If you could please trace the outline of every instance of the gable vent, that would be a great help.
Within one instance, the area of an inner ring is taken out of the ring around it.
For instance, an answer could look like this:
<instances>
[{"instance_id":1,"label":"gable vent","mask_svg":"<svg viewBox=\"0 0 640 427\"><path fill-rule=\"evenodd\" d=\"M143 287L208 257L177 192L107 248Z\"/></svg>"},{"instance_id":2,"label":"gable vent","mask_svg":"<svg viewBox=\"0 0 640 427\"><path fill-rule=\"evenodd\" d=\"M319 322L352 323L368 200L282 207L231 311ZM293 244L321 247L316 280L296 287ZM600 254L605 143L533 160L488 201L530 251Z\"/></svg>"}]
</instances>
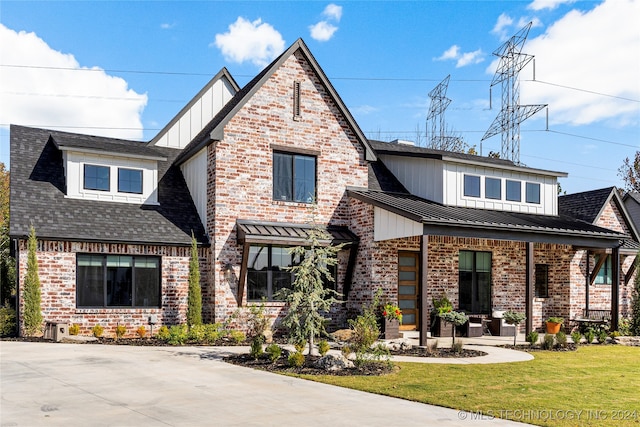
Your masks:
<instances>
[{"instance_id":1,"label":"gable vent","mask_svg":"<svg viewBox=\"0 0 640 427\"><path fill-rule=\"evenodd\" d=\"M294 120L299 119L301 114L300 109L300 89L301 83L298 81L294 81L293 90L293 116Z\"/></svg>"}]
</instances>

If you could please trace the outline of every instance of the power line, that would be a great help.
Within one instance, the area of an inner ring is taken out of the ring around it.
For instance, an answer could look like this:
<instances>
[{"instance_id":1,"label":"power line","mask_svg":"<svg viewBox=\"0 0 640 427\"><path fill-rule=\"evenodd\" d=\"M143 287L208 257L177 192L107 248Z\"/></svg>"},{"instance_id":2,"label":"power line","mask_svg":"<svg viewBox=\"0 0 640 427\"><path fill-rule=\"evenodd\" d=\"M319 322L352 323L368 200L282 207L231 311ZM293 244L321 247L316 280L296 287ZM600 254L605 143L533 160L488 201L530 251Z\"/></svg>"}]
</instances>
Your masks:
<instances>
[{"instance_id":1,"label":"power line","mask_svg":"<svg viewBox=\"0 0 640 427\"><path fill-rule=\"evenodd\" d=\"M115 100L132 101L140 101L140 98L122 97L112 97L96 95L88 95L66 94L41 93L27 92L20 92L2 91L1 94L24 96L40 96L47 97L70 98L93 99ZM148 101L160 102L177 103L184 103L189 102L184 100L158 99L148 99Z\"/></svg>"},{"instance_id":2,"label":"power line","mask_svg":"<svg viewBox=\"0 0 640 427\"><path fill-rule=\"evenodd\" d=\"M537 80L525 80L531 82L535 82L552 86L583 92L617 99L633 102L640 103L640 100L623 97L604 93L590 90L573 87L554 83Z\"/></svg>"}]
</instances>

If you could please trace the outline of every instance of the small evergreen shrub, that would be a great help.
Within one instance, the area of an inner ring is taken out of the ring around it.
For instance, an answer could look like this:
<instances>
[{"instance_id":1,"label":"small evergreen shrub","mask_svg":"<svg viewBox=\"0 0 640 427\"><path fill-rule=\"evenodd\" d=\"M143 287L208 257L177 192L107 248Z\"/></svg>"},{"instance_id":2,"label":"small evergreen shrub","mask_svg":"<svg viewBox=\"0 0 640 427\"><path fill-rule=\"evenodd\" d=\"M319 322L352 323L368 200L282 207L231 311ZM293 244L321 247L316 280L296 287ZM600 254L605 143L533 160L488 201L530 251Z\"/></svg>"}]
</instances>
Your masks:
<instances>
[{"instance_id":1,"label":"small evergreen shrub","mask_svg":"<svg viewBox=\"0 0 640 427\"><path fill-rule=\"evenodd\" d=\"M203 325L204 327L204 341L209 344L214 344L222 337L221 326L218 322L213 324L207 324Z\"/></svg>"},{"instance_id":2,"label":"small evergreen shrub","mask_svg":"<svg viewBox=\"0 0 640 427\"><path fill-rule=\"evenodd\" d=\"M577 330L576 330L571 333L571 337L573 342L576 346L580 345L581 337L582 339L582 334Z\"/></svg>"},{"instance_id":3,"label":"small evergreen shrub","mask_svg":"<svg viewBox=\"0 0 640 427\"><path fill-rule=\"evenodd\" d=\"M196 324L191 326L188 330L188 340L197 343L202 343L205 341L206 333L206 329L204 325L200 324Z\"/></svg>"},{"instance_id":4,"label":"small evergreen shrub","mask_svg":"<svg viewBox=\"0 0 640 427\"><path fill-rule=\"evenodd\" d=\"M294 346L295 350L300 353L303 353L304 350L306 345L306 341L300 341L294 344Z\"/></svg>"},{"instance_id":5,"label":"small evergreen shrub","mask_svg":"<svg viewBox=\"0 0 640 427\"><path fill-rule=\"evenodd\" d=\"M567 337L565 333L561 331L559 331L556 335L556 341L559 346L565 348L567 347Z\"/></svg>"},{"instance_id":6,"label":"small evergreen shrub","mask_svg":"<svg viewBox=\"0 0 640 427\"><path fill-rule=\"evenodd\" d=\"M167 343L171 345L184 345L188 338L188 334L187 325L173 325L169 330L169 335Z\"/></svg>"},{"instance_id":7,"label":"small evergreen shrub","mask_svg":"<svg viewBox=\"0 0 640 427\"><path fill-rule=\"evenodd\" d=\"M526 340L532 347L536 345L538 343L539 337L539 333L536 331L530 331L526 336Z\"/></svg>"},{"instance_id":8,"label":"small evergreen shrub","mask_svg":"<svg viewBox=\"0 0 640 427\"><path fill-rule=\"evenodd\" d=\"M156 335L157 338L164 341L168 341L170 336L169 329L166 325L162 325L159 329Z\"/></svg>"},{"instance_id":9,"label":"small evergreen shrub","mask_svg":"<svg viewBox=\"0 0 640 427\"><path fill-rule=\"evenodd\" d=\"M268 346L267 346L265 350L271 362L274 363L280 358L282 353L282 349L277 344L273 343Z\"/></svg>"},{"instance_id":10,"label":"small evergreen shrub","mask_svg":"<svg viewBox=\"0 0 640 427\"><path fill-rule=\"evenodd\" d=\"M136 333L137 334L139 338L144 338L146 335L146 330L145 326L142 325L137 328Z\"/></svg>"},{"instance_id":11,"label":"small evergreen shrub","mask_svg":"<svg viewBox=\"0 0 640 427\"><path fill-rule=\"evenodd\" d=\"M606 341L608 337L608 334L606 330L599 330L597 334L597 339L598 343L602 344L606 344Z\"/></svg>"},{"instance_id":12,"label":"small evergreen shrub","mask_svg":"<svg viewBox=\"0 0 640 427\"><path fill-rule=\"evenodd\" d=\"M71 324L69 327L69 334L74 336L79 334L80 330L80 326L77 324Z\"/></svg>"},{"instance_id":13,"label":"small evergreen shrub","mask_svg":"<svg viewBox=\"0 0 640 427\"><path fill-rule=\"evenodd\" d=\"M244 332L237 330L231 330L229 334L230 339L234 342L234 343L239 344L245 341L246 340L246 336Z\"/></svg>"},{"instance_id":14,"label":"small evergreen shrub","mask_svg":"<svg viewBox=\"0 0 640 427\"><path fill-rule=\"evenodd\" d=\"M92 329L92 334L93 332L94 337L98 338L102 337L104 330L104 329L100 324L96 324Z\"/></svg>"},{"instance_id":15,"label":"small evergreen shrub","mask_svg":"<svg viewBox=\"0 0 640 427\"><path fill-rule=\"evenodd\" d=\"M592 344L595 337L595 333L593 329L590 328L585 331L584 336L587 344Z\"/></svg>"},{"instance_id":16,"label":"small evergreen shrub","mask_svg":"<svg viewBox=\"0 0 640 427\"><path fill-rule=\"evenodd\" d=\"M631 323L630 319L624 318L626 319L621 319L619 322L618 332L623 336L630 336L631 334Z\"/></svg>"},{"instance_id":17,"label":"small evergreen shrub","mask_svg":"<svg viewBox=\"0 0 640 427\"><path fill-rule=\"evenodd\" d=\"M250 352L250 356L254 358L254 359L258 359L263 353L264 336L260 335L256 335L251 341Z\"/></svg>"},{"instance_id":18,"label":"small evergreen shrub","mask_svg":"<svg viewBox=\"0 0 640 427\"><path fill-rule=\"evenodd\" d=\"M126 334L127 330L126 326L117 324L119 325L116 326L115 333L116 339L120 339L121 338Z\"/></svg>"},{"instance_id":19,"label":"small evergreen shrub","mask_svg":"<svg viewBox=\"0 0 640 427\"><path fill-rule=\"evenodd\" d=\"M6 306L7 307L0 307L0 337L13 336L16 334L16 313L14 309L10 307Z\"/></svg>"},{"instance_id":20,"label":"small evergreen shrub","mask_svg":"<svg viewBox=\"0 0 640 427\"><path fill-rule=\"evenodd\" d=\"M300 352L297 351L289 354L288 361L289 366L293 367L298 368L302 367L304 365L305 359L304 355Z\"/></svg>"},{"instance_id":21,"label":"small evergreen shrub","mask_svg":"<svg viewBox=\"0 0 640 427\"><path fill-rule=\"evenodd\" d=\"M544 350L551 350L554 348L555 340L555 336L552 334L548 334L548 333L544 335L542 346Z\"/></svg>"},{"instance_id":22,"label":"small evergreen shrub","mask_svg":"<svg viewBox=\"0 0 640 427\"><path fill-rule=\"evenodd\" d=\"M330 349L330 347L327 341L325 340L323 340L318 343L318 350L321 356L325 356L328 352Z\"/></svg>"}]
</instances>

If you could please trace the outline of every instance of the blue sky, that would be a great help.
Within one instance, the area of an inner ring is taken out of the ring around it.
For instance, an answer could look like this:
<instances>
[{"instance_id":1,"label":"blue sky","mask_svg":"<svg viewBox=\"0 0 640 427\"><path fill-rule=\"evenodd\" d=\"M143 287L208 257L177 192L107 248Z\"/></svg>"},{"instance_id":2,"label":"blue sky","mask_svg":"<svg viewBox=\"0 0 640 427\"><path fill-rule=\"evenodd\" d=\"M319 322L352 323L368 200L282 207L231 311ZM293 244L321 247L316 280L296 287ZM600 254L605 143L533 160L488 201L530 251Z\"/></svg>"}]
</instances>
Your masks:
<instances>
[{"instance_id":1,"label":"blue sky","mask_svg":"<svg viewBox=\"0 0 640 427\"><path fill-rule=\"evenodd\" d=\"M549 104L548 111L544 109L521 125L520 161L527 166L570 173L560 182L564 191L571 193L621 184L617 169L640 148L640 25L640 0L571 1L559 0L503 1L456 1L230 2L226 1L136 2L18 2L0 1L0 162L9 163L8 123L143 140L149 140L224 66L242 86L299 37L303 38L366 135L379 140L406 139L425 146L430 91L450 74L447 97L452 100L444 115L447 131L486 154L501 151L501 135L479 142L501 108L500 85L489 90L497 60L491 53L529 22L533 23L522 52L535 56L535 73L532 60L521 72L521 104Z\"/></svg>"}]
</instances>

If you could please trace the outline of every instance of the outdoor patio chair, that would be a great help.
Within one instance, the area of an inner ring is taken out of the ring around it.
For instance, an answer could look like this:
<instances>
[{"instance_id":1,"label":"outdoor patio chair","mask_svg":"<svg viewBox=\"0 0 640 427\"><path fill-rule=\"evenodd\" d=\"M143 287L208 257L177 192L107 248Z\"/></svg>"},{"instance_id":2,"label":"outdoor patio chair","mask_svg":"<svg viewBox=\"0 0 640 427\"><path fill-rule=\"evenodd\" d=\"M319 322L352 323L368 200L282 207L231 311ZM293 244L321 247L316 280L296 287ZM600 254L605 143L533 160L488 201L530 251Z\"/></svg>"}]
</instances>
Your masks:
<instances>
[{"instance_id":1,"label":"outdoor patio chair","mask_svg":"<svg viewBox=\"0 0 640 427\"><path fill-rule=\"evenodd\" d=\"M502 317L505 311L494 310L492 314L492 318L489 327L492 335L497 336L513 336L515 332L515 326L507 324Z\"/></svg>"},{"instance_id":2,"label":"outdoor patio chair","mask_svg":"<svg viewBox=\"0 0 640 427\"><path fill-rule=\"evenodd\" d=\"M469 319L465 326L466 326L466 337L479 337L483 336L483 326L481 318L469 317Z\"/></svg>"}]
</instances>

